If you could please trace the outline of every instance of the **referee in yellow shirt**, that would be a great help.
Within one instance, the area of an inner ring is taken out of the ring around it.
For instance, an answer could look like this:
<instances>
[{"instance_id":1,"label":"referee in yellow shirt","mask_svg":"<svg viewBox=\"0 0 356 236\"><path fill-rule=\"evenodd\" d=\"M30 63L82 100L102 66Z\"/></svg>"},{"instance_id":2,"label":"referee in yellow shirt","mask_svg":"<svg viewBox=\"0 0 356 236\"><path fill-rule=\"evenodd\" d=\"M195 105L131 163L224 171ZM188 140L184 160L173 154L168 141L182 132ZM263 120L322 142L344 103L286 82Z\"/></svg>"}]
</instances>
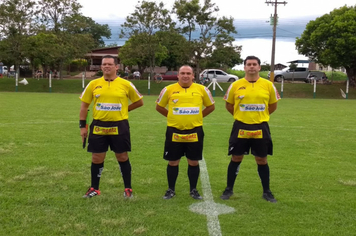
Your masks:
<instances>
[{"instance_id":1,"label":"referee in yellow shirt","mask_svg":"<svg viewBox=\"0 0 356 236\"><path fill-rule=\"evenodd\" d=\"M120 168L125 188L124 193L125 198L132 198L131 177L131 166L127 152L131 151L130 130L128 119L128 112L133 110L143 105L142 96L131 82L116 76L116 73L119 67L117 58L112 56L103 56L102 61L101 68L103 72L103 77L93 80L88 84L80 97L81 101L80 118L80 132L83 140L88 137L88 132L85 127L87 114L89 105L93 102L93 121L90 126L90 130L88 142L88 152L92 152L91 177L91 185L83 198L89 198L100 195L99 184L104 165L104 160L109 147L114 152Z\"/></svg>"},{"instance_id":2,"label":"referee in yellow shirt","mask_svg":"<svg viewBox=\"0 0 356 236\"><path fill-rule=\"evenodd\" d=\"M203 129L203 118L211 113L215 108L214 101L208 88L202 85L193 82L194 78L193 70L190 66L184 65L178 70L178 82L164 88L161 92L156 102L156 110L167 118L167 123L166 138L163 158L168 161L167 170L168 189L163 198L169 199L175 196L175 186L179 170L179 163L182 156L186 156L188 163L188 175L190 186L190 197L200 200L202 198L196 188L200 171L199 162L202 158L204 134Z\"/></svg>"},{"instance_id":3,"label":"referee in yellow shirt","mask_svg":"<svg viewBox=\"0 0 356 236\"><path fill-rule=\"evenodd\" d=\"M259 76L259 72L261 68L260 63L260 59L254 56L248 56L244 61L245 77L231 84L226 93L224 99L226 102L226 108L233 116L235 120L229 141L229 150L228 154L232 155L230 163L228 167L227 176L227 186L220 199L227 200L233 195L233 189L236 177L239 171L240 165L243 159L244 155L248 155L250 151L255 156L255 160L258 166L258 171L261 181L263 189L263 193L262 197L269 202L277 202L270 189L270 172L267 160L267 155L272 155L273 146L268 123L270 116L277 108L277 103L280 97L273 83Z\"/></svg>"}]
</instances>

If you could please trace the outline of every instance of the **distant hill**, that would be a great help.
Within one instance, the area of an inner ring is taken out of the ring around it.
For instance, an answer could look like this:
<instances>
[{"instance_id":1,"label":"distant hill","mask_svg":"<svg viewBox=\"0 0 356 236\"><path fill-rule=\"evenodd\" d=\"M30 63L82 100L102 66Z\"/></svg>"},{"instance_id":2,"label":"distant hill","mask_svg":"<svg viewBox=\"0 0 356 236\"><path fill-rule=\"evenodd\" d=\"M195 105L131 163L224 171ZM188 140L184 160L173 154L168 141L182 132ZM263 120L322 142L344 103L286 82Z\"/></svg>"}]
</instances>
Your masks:
<instances>
[{"instance_id":1,"label":"distant hill","mask_svg":"<svg viewBox=\"0 0 356 236\"><path fill-rule=\"evenodd\" d=\"M263 38L268 39L272 38L273 34L273 28L267 20L261 19L250 20L236 19L234 23L238 33L233 36L237 39L258 38ZM276 32L277 38L282 39L285 41L295 41L295 38L300 36L303 32L307 23L311 20L316 19L311 17L305 18L283 19L278 21L277 30ZM116 21L98 21L98 23L103 24L108 24L110 28L113 36L109 39L104 38L105 44L111 44L115 43L120 46L124 44L127 39L123 38L119 38L119 34L121 29L120 26L124 23L125 19L121 19ZM196 32L193 34L193 38L197 38L199 36L199 32Z\"/></svg>"}]
</instances>

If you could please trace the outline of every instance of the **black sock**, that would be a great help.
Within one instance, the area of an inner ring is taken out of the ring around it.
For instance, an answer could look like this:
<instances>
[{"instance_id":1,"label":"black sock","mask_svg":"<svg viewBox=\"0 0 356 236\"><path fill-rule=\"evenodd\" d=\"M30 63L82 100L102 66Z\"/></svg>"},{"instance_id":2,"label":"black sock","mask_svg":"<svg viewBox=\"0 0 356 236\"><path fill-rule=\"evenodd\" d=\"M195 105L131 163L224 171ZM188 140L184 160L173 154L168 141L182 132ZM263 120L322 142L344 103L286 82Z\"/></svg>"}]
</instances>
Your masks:
<instances>
[{"instance_id":1,"label":"black sock","mask_svg":"<svg viewBox=\"0 0 356 236\"><path fill-rule=\"evenodd\" d=\"M168 163L167 168L167 176L169 188L173 190L174 192L175 190L175 186L178 175L179 170L179 166L170 166Z\"/></svg>"},{"instance_id":2,"label":"black sock","mask_svg":"<svg viewBox=\"0 0 356 236\"><path fill-rule=\"evenodd\" d=\"M193 191L191 190L196 189L197 184L200 171L200 169L199 165L195 166L188 165L188 175L190 186L190 191Z\"/></svg>"},{"instance_id":3,"label":"black sock","mask_svg":"<svg viewBox=\"0 0 356 236\"><path fill-rule=\"evenodd\" d=\"M261 181L264 193L270 191L270 173L268 164L264 165L258 165L258 171Z\"/></svg>"},{"instance_id":4,"label":"black sock","mask_svg":"<svg viewBox=\"0 0 356 236\"><path fill-rule=\"evenodd\" d=\"M102 173L104 164L103 163L99 164L92 163L91 166L91 187L97 190L99 189L99 185L101 174Z\"/></svg>"},{"instance_id":5,"label":"black sock","mask_svg":"<svg viewBox=\"0 0 356 236\"><path fill-rule=\"evenodd\" d=\"M227 183L227 188L231 189L232 190L234 186L235 181L238 174L241 162L233 162L231 159L229 166L228 166Z\"/></svg>"},{"instance_id":6,"label":"black sock","mask_svg":"<svg viewBox=\"0 0 356 236\"><path fill-rule=\"evenodd\" d=\"M125 188L132 188L131 185L131 165L129 159L127 161L123 162L118 162L119 164L120 169L122 176Z\"/></svg>"}]
</instances>

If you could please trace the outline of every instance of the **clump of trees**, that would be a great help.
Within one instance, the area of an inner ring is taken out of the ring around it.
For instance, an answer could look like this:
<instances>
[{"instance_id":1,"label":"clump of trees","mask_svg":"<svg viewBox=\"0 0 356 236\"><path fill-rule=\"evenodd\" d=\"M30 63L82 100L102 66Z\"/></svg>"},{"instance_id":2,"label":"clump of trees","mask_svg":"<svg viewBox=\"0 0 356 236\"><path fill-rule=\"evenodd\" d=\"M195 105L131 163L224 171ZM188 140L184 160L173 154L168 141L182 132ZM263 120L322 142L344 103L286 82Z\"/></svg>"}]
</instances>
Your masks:
<instances>
[{"instance_id":1,"label":"clump of trees","mask_svg":"<svg viewBox=\"0 0 356 236\"><path fill-rule=\"evenodd\" d=\"M348 77L352 86L356 86L356 26L356 6L348 7L346 5L320 17L308 23L304 32L296 41L296 47L299 53L305 55L323 65L329 65L334 68L344 67Z\"/></svg>"},{"instance_id":2,"label":"clump of trees","mask_svg":"<svg viewBox=\"0 0 356 236\"><path fill-rule=\"evenodd\" d=\"M176 70L181 64L188 64L194 67L198 73L201 67L210 67L227 69L236 65L242 63L241 54L241 46L237 46L233 45L234 39L232 35L237 33L233 23L233 17L218 17L219 8L209 0L205 0L202 5L196 0L176 0L172 10L166 10L164 2L152 2L143 0L137 5L134 12L127 16L126 20L121 26L121 32L120 37L130 38L120 50L120 59L124 64L131 65L138 65L140 69L150 68L152 73L154 66L167 66L169 70ZM194 33L198 37L193 37Z\"/></svg>"},{"instance_id":3,"label":"clump of trees","mask_svg":"<svg viewBox=\"0 0 356 236\"><path fill-rule=\"evenodd\" d=\"M2 0L0 6L0 59L4 64L9 66L14 65L17 70L19 70L19 65L26 64L30 64L33 71L41 65L44 68L49 68L60 70L74 59L83 57L86 53L94 48L105 47L102 37L111 38L111 32L108 25L102 25L95 22L89 17L84 16L80 13L81 5L75 0Z\"/></svg>"}]
</instances>

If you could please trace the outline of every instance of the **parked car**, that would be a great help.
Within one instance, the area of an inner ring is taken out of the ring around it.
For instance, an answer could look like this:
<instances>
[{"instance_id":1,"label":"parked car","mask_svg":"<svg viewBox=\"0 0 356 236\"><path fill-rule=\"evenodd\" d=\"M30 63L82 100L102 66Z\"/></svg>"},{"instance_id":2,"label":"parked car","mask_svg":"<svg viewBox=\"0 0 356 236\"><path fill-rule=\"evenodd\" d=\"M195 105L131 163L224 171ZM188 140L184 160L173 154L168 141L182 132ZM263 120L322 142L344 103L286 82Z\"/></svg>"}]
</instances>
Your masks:
<instances>
[{"instance_id":1,"label":"parked car","mask_svg":"<svg viewBox=\"0 0 356 236\"><path fill-rule=\"evenodd\" d=\"M288 67L281 70L275 70L274 73L274 81L279 82L283 81L282 80L282 79L287 80L302 81L307 82L305 83L310 82L309 75L314 75L312 76L322 79L320 78L326 77L325 73L320 71L310 71L308 68L304 67L298 67L293 71ZM270 78L270 72L267 77Z\"/></svg>"},{"instance_id":2,"label":"parked car","mask_svg":"<svg viewBox=\"0 0 356 236\"><path fill-rule=\"evenodd\" d=\"M233 82L239 79L238 76L230 74L218 69L206 69L201 73L200 74L200 78L204 78L210 81L214 78L218 81L216 82Z\"/></svg>"},{"instance_id":3,"label":"parked car","mask_svg":"<svg viewBox=\"0 0 356 236\"><path fill-rule=\"evenodd\" d=\"M178 80L178 71L168 71L164 74L161 75L163 76L161 76L163 80Z\"/></svg>"}]
</instances>

